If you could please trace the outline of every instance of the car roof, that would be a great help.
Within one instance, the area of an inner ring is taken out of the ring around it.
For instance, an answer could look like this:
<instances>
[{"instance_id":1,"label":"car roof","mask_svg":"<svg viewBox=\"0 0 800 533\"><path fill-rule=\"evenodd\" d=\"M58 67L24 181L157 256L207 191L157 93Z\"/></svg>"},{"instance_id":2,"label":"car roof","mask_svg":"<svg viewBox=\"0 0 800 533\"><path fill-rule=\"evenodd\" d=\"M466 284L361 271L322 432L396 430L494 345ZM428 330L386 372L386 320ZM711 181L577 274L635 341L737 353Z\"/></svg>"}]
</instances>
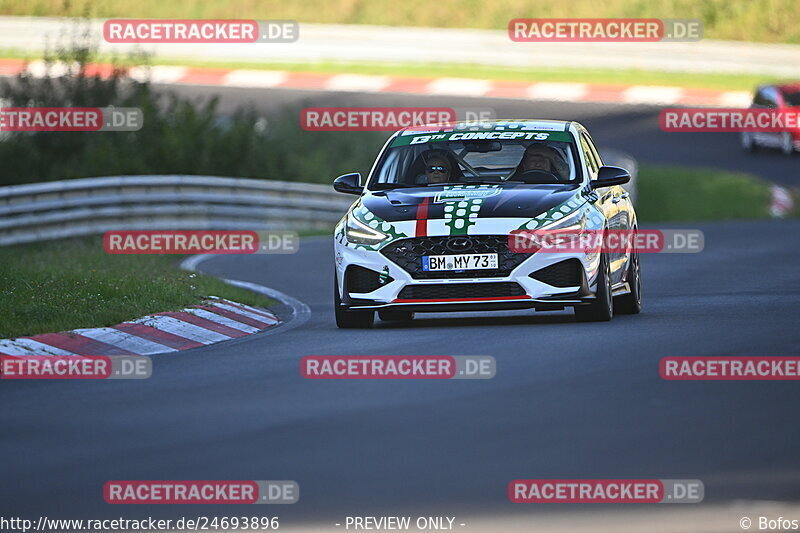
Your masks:
<instances>
[{"instance_id":1,"label":"car roof","mask_svg":"<svg viewBox=\"0 0 800 533\"><path fill-rule=\"evenodd\" d=\"M410 126L402 129L397 133L421 130L435 132L460 127L466 128L471 127L477 128L483 130L492 130L505 131L508 129L522 128L549 131L569 131L573 125L582 128L579 124L573 121L554 120L546 119L492 119L494 120L462 121L448 122L427 124L419 126Z\"/></svg>"}]
</instances>

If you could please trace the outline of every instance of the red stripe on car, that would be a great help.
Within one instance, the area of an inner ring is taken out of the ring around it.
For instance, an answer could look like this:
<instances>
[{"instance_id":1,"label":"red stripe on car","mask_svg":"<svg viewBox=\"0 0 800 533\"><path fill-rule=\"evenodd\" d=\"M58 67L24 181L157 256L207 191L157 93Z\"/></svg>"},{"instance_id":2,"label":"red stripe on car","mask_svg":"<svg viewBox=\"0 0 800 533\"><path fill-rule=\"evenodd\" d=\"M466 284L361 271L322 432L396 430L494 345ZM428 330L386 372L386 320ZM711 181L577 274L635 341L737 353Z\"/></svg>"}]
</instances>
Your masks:
<instances>
[{"instance_id":1,"label":"red stripe on car","mask_svg":"<svg viewBox=\"0 0 800 533\"><path fill-rule=\"evenodd\" d=\"M416 213L416 224L415 237L423 237L427 236L427 225L428 209L430 198L426 196L418 206Z\"/></svg>"},{"instance_id":2,"label":"red stripe on car","mask_svg":"<svg viewBox=\"0 0 800 533\"><path fill-rule=\"evenodd\" d=\"M447 302L481 301L502 300L511 300L530 299L531 297L527 295L518 295L520 296L498 297L490 297L468 298L459 298L437 299L397 299L393 300L393 303L414 303Z\"/></svg>"}]
</instances>

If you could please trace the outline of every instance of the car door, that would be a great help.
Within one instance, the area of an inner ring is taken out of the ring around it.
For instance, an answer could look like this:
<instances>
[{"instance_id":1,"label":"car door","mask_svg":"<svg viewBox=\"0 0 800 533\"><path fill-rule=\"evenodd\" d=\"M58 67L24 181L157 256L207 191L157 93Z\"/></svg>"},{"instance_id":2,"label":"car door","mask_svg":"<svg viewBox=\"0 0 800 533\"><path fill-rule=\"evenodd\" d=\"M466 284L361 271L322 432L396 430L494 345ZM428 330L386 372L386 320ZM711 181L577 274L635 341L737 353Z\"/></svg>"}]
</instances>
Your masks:
<instances>
[{"instance_id":1,"label":"car door","mask_svg":"<svg viewBox=\"0 0 800 533\"><path fill-rule=\"evenodd\" d=\"M635 221L635 212L630 193L624 186L617 186L613 187L612 202L616 204L618 209L617 216L618 221L616 225L617 229L622 230L620 234L633 238L632 232ZM625 275L625 269L628 263L629 255L629 250L621 246L616 258L619 263L620 282ZM587 132L587 137L590 147L596 155L602 167L603 162L597 149L590 135Z\"/></svg>"},{"instance_id":2,"label":"car door","mask_svg":"<svg viewBox=\"0 0 800 533\"><path fill-rule=\"evenodd\" d=\"M605 187L597 190L598 200L595 204L603 213L607 221L607 227L611 230L625 229L620 226L620 215L619 198L623 192L619 186ZM586 132L582 131L580 135L580 142L581 148L591 180L597 179L599 169L602 164L598 154ZM617 283L621 280L622 274L620 267L620 255L616 250L607 254L610 263L612 283Z\"/></svg>"}]
</instances>

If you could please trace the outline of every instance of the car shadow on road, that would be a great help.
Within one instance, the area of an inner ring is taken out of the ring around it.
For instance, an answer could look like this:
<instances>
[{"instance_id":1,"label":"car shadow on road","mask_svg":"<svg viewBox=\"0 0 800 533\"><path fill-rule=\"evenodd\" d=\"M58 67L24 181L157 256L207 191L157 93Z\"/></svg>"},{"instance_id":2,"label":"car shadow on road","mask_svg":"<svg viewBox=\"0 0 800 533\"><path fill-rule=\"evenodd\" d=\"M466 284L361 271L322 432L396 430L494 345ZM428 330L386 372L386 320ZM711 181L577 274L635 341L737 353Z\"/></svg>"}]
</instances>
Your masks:
<instances>
[{"instance_id":1,"label":"car shadow on road","mask_svg":"<svg viewBox=\"0 0 800 533\"><path fill-rule=\"evenodd\" d=\"M410 322L396 322L376 320L374 328L379 329L409 329L439 327L466 327L470 328L492 326L522 326L568 324L575 324L576 320L572 312L536 314L530 312L523 314L492 316L483 315L463 316L443 316L436 314L417 314L416 318Z\"/></svg>"}]
</instances>

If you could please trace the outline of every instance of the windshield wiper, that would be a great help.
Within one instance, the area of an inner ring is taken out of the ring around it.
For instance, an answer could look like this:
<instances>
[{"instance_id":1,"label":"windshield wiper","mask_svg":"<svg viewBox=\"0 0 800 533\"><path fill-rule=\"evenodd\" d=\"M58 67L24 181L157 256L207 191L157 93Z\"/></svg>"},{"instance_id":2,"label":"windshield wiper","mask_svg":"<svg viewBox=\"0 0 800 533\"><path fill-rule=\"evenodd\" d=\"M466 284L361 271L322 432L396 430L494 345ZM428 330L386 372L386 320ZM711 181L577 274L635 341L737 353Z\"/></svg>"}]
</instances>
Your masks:
<instances>
[{"instance_id":1,"label":"windshield wiper","mask_svg":"<svg viewBox=\"0 0 800 533\"><path fill-rule=\"evenodd\" d=\"M478 180L474 181L466 181L462 183L469 184L495 184L518 183L525 183L521 181L507 180L500 180L496 181L488 180Z\"/></svg>"}]
</instances>

